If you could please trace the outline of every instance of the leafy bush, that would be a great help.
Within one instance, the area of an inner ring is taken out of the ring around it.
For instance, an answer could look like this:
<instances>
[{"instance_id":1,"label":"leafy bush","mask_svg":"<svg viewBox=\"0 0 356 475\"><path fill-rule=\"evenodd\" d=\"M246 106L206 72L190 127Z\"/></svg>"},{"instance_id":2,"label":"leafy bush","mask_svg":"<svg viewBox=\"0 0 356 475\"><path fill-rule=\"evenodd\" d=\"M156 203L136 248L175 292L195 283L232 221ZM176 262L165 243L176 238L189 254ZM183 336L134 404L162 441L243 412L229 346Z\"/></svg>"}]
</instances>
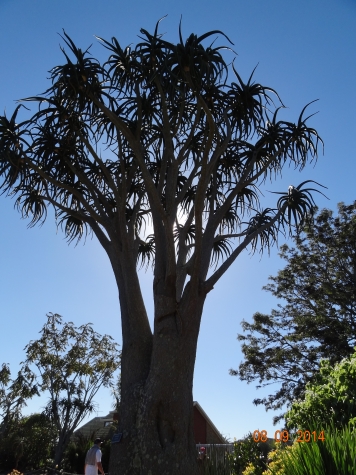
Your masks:
<instances>
[{"instance_id":1,"label":"leafy bush","mask_svg":"<svg viewBox=\"0 0 356 475\"><path fill-rule=\"evenodd\" d=\"M307 384L307 388L304 400L294 402L291 408L285 415L288 428L301 429L310 429L310 419L315 421L317 426L322 426L326 423L331 423L340 428L345 426L350 422L356 421L356 352L349 358L345 358L339 363L334 366L327 360L321 360L320 372L317 376L316 382L312 384Z\"/></svg>"},{"instance_id":2,"label":"leafy bush","mask_svg":"<svg viewBox=\"0 0 356 475\"><path fill-rule=\"evenodd\" d=\"M253 475L261 475L266 466L265 462L267 454L270 450L270 446L268 442L264 443L260 442L256 443L253 439L252 433L249 434L239 441L234 441L234 450L229 456L233 472L234 475L241 475L248 466L251 471L253 466L254 470Z\"/></svg>"},{"instance_id":3,"label":"leafy bush","mask_svg":"<svg viewBox=\"0 0 356 475\"><path fill-rule=\"evenodd\" d=\"M48 417L42 414L32 414L32 415L15 420L8 424L6 430L2 435L0 442L0 469L4 470L17 469L26 470L42 468L46 465L48 459L53 456L53 448L56 432Z\"/></svg>"},{"instance_id":4,"label":"leafy bush","mask_svg":"<svg viewBox=\"0 0 356 475\"><path fill-rule=\"evenodd\" d=\"M290 452L294 450L294 446L285 445L280 443L276 447L276 449L270 452L268 458L268 468L264 471L262 475L271 475L271 473L274 475L285 475L284 457L285 457L287 451ZM248 475L253 475L252 473ZM246 475L248 474L243 474Z\"/></svg>"}]
</instances>

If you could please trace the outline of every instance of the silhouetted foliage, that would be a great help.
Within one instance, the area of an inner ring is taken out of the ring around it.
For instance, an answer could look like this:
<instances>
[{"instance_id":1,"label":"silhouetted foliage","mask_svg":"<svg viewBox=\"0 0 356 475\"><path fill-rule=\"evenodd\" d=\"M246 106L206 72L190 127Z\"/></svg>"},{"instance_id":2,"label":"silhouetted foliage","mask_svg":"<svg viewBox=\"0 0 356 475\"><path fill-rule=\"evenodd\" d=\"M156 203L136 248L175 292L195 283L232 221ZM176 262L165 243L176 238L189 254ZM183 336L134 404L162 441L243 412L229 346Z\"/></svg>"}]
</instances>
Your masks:
<instances>
[{"instance_id":1,"label":"silhouetted foliage","mask_svg":"<svg viewBox=\"0 0 356 475\"><path fill-rule=\"evenodd\" d=\"M243 329L246 334L237 336L243 342L242 349L245 359L240 365L237 371L231 370L232 374L239 375L240 379L250 382L258 380L262 386L278 383L282 383L280 388L274 393L263 399L255 399L254 404L264 404L267 409L280 409L285 403L289 406L294 400L303 398L306 383L314 380L315 374L319 371L320 359L327 359L333 365L352 354L356 343L356 202L347 206L342 203L338 205L339 213L335 218L330 210L324 209L317 215L313 225L306 225L302 234L293 238L297 247L291 248L286 244L281 247L280 256L287 261L287 266L274 277L269 277L271 283L263 288L286 303L278 305L278 310L272 310L270 315L255 313L253 317L253 323L242 322ZM276 422L282 418L283 414L275 418Z\"/></svg>"}]
</instances>

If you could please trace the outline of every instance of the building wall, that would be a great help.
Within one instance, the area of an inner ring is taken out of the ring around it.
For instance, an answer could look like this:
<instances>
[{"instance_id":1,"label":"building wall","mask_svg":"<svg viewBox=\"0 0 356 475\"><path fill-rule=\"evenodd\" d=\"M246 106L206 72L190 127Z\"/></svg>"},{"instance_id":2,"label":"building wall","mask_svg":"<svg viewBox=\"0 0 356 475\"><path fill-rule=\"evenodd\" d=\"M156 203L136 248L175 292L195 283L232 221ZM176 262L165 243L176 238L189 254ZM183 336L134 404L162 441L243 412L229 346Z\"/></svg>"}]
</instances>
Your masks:
<instances>
[{"instance_id":1,"label":"building wall","mask_svg":"<svg viewBox=\"0 0 356 475\"><path fill-rule=\"evenodd\" d=\"M206 444L221 444L225 442L223 441L222 441L221 437L219 437L209 424L206 424Z\"/></svg>"},{"instance_id":2,"label":"building wall","mask_svg":"<svg viewBox=\"0 0 356 475\"><path fill-rule=\"evenodd\" d=\"M203 416L195 406L194 408L194 433L195 443L198 444L206 444L207 442L207 426L205 418Z\"/></svg>"}]
</instances>

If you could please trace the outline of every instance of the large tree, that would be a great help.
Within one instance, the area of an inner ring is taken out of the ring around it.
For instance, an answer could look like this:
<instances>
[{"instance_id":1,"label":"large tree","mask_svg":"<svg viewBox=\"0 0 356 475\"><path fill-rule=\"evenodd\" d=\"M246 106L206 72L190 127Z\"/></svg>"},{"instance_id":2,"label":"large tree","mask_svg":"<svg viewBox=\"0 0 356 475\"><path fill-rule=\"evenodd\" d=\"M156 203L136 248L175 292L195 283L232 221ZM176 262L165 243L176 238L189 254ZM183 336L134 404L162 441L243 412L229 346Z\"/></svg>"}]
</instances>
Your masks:
<instances>
[{"instance_id":1,"label":"large tree","mask_svg":"<svg viewBox=\"0 0 356 475\"><path fill-rule=\"evenodd\" d=\"M287 163L301 169L317 156L320 138L316 130L308 126L304 107L296 123L281 120L272 100L280 101L274 89L253 82L252 75L245 83L234 67L229 69L221 53L222 47L203 43L213 35L225 35L219 31L211 31L201 36L191 34L184 42L180 28L178 45L165 40L158 34L158 22L154 34L142 29L140 42L134 47L122 47L115 37L110 41L99 39L111 54L102 65L85 50L79 49L65 33L63 38L69 50L65 54L65 63L51 70L51 86L45 93L28 99L40 107L28 121L16 123L17 108L11 118L2 117L0 124L0 172L4 192L17 196L18 209L35 224L45 219L48 205L52 205L69 240L78 239L90 231L94 233L108 255L119 290L122 327L122 384L120 429L123 434L122 442L113 446L110 472L124 474L190 474L196 470L196 455L194 446L192 385L197 342L204 303L207 295L244 249L263 250L273 245L286 222L298 225L314 204L310 189L291 185L278 200L276 209L261 208L259 186L268 177L280 173ZM153 270L154 325L151 329L142 295L137 267L152 262ZM228 74L234 74L234 82L228 83Z\"/></svg>"},{"instance_id":2,"label":"large tree","mask_svg":"<svg viewBox=\"0 0 356 475\"><path fill-rule=\"evenodd\" d=\"M319 368L321 359L327 359L333 365L352 354L356 343L356 202L350 205L338 204L338 216L333 216L332 210L324 209L316 217L313 224L307 224L300 235L294 238L296 248L282 245L280 255L287 263L284 269L278 272L277 276L269 278L271 282L263 288L285 303L267 315L259 313L254 314L252 323L243 321L242 326L245 333L237 337L242 343L244 360L237 369L230 372L248 382L257 381L263 386L281 383L279 389L274 393L262 399L256 398L254 404L264 404L267 409L278 409L285 405L289 406L295 400L303 397L307 381L312 381ZM275 423L282 418L282 415L275 417Z\"/></svg>"},{"instance_id":3,"label":"large tree","mask_svg":"<svg viewBox=\"0 0 356 475\"><path fill-rule=\"evenodd\" d=\"M25 377L35 375L38 388L41 392L48 391L49 399L44 411L45 415L49 418L56 430L56 437L54 457L54 465L60 467L64 452L74 431L87 415L95 410L94 397L102 386L107 387L113 384L113 375L120 365L120 353L115 342L108 334L103 336L94 331L90 323L76 328L72 322L64 322L59 314L48 314L46 324L42 327L40 339L32 341L25 347L26 353L26 359L23 364L22 373Z\"/></svg>"}]
</instances>

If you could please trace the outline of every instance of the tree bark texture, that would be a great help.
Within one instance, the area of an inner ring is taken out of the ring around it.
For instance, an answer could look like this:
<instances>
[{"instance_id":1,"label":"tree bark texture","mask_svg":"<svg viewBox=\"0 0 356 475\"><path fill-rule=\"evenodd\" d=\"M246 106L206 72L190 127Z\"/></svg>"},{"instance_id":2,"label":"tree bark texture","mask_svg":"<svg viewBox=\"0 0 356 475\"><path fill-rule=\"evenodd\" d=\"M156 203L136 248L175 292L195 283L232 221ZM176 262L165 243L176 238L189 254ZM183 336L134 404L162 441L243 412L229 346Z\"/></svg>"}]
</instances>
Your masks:
<instances>
[{"instance_id":1,"label":"tree bark texture","mask_svg":"<svg viewBox=\"0 0 356 475\"><path fill-rule=\"evenodd\" d=\"M155 317L153 335L149 326L135 272L131 273L132 286L123 271L123 263L112 262L119 288L122 323L123 339L121 369L121 397L119 431L123 433L122 441L112 445L109 471L111 475L194 475L198 470L193 428L193 398L192 391L194 367L200 323L206 293L199 291L199 286L187 285L180 301L177 303L175 281L168 278L161 280L156 278L154 282Z\"/></svg>"}]
</instances>

